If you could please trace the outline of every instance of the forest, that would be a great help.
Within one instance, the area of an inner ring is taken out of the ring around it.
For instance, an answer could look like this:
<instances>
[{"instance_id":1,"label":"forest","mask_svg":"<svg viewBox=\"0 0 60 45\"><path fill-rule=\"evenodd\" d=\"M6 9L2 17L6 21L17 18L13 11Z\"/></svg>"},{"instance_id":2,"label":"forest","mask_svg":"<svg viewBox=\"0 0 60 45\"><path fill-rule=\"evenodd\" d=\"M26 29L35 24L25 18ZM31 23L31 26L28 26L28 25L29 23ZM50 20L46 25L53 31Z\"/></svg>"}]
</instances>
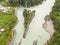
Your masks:
<instances>
[{"instance_id":1,"label":"forest","mask_svg":"<svg viewBox=\"0 0 60 45\"><path fill-rule=\"evenodd\" d=\"M10 4L10 5L15 6L19 6L28 7L37 5L42 3L43 0L9 0Z\"/></svg>"},{"instance_id":2,"label":"forest","mask_svg":"<svg viewBox=\"0 0 60 45\"><path fill-rule=\"evenodd\" d=\"M50 17L52 20L54 25L55 31L53 35L49 41L48 40L47 45L60 45L60 0L56 0L55 4L52 11L50 15Z\"/></svg>"}]
</instances>

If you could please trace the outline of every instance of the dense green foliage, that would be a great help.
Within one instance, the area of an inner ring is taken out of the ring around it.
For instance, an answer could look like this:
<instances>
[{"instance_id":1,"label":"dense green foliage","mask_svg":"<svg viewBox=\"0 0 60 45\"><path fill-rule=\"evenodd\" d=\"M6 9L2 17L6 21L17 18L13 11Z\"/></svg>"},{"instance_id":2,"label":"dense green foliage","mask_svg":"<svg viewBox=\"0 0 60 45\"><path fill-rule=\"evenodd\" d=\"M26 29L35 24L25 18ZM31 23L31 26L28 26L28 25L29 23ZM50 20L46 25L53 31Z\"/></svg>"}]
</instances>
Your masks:
<instances>
[{"instance_id":1,"label":"dense green foliage","mask_svg":"<svg viewBox=\"0 0 60 45\"><path fill-rule=\"evenodd\" d=\"M0 45L9 45L9 44L12 39L12 34L15 32L11 29L16 25L17 18L13 12L9 13L6 13L0 12L0 29L3 28L6 30L1 34L0 35Z\"/></svg>"},{"instance_id":2,"label":"dense green foliage","mask_svg":"<svg viewBox=\"0 0 60 45\"><path fill-rule=\"evenodd\" d=\"M24 39L27 31L28 31L29 25L30 24L32 20L35 15L35 11L26 10L26 8L23 13L24 19L24 23L25 31L23 35L23 37Z\"/></svg>"},{"instance_id":3,"label":"dense green foliage","mask_svg":"<svg viewBox=\"0 0 60 45\"><path fill-rule=\"evenodd\" d=\"M0 0L0 4L2 4L2 2L4 1Z\"/></svg>"},{"instance_id":4,"label":"dense green foliage","mask_svg":"<svg viewBox=\"0 0 60 45\"><path fill-rule=\"evenodd\" d=\"M51 38L48 42L47 45L60 45L60 0L56 0L55 4L52 11L50 15L50 17L53 21L54 26L55 30L55 32Z\"/></svg>"},{"instance_id":5,"label":"dense green foliage","mask_svg":"<svg viewBox=\"0 0 60 45\"><path fill-rule=\"evenodd\" d=\"M0 34L0 45L9 45L9 44L11 41L13 37L12 36L14 32L13 30L9 30L11 31L7 30L3 32L1 36Z\"/></svg>"},{"instance_id":6,"label":"dense green foliage","mask_svg":"<svg viewBox=\"0 0 60 45\"><path fill-rule=\"evenodd\" d=\"M14 24L16 20L16 16L12 15L10 15L0 12L0 28L4 28L2 27L13 29L11 28L15 25L12 24Z\"/></svg>"},{"instance_id":7,"label":"dense green foliage","mask_svg":"<svg viewBox=\"0 0 60 45\"><path fill-rule=\"evenodd\" d=\"M11 0L9 1L12 6L21 6L19 5L26 7L34 6L39 4L44 0Z\"/></svg>"}]
</instances>

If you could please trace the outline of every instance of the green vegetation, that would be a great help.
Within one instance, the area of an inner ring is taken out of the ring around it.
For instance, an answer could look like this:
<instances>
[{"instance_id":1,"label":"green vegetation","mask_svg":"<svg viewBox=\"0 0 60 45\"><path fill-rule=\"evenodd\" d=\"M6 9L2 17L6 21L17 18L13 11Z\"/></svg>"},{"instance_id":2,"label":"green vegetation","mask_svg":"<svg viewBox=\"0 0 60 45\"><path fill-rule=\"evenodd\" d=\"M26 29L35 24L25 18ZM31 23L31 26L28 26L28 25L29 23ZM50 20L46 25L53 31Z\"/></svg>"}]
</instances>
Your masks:
<instances>
[{"instance_id":1,"label":"green vegetation","mask_svg":"<svg viewBox=\"0 0 60 45\"><path fill-rule=\"evenodd\" d=\"M9 44L11 41L12 40L14 31L12 30L8 31L10 30L5 30L2 34L1 36L0 34L0 45L9 45Z\"/></svg>"},{"instance_id":2,"label":"green vegetation","mask_svg":"<svg viewBox=\"0 0 60 45\"><path fill-rule=\"evenodd\" d=\"M35 11L26 10L26 8L23 13L24 19L24 23L25 31L23 35L23 38L25 38L27 32L29 27L29 23L30 24L32 20L35 15Z\"/></svg>"},{"instance_id":3,"label":"green vegetation","mask_svg":"<svg viewBox=\"0 0 60 45\"><path fill-rule=\"evenodd\" d=\"M5 0L0 0L0 5L7 6L5 7L10 6L11 6L9 2L5 2Z\"/></svg>"},{"instance_id":4,"label":"green vegetation","mask_svg":"<svg viewBox=\"0 0 60 45\"><path fill-rule=\"evenodd\" d=\"M7 2L1 5L8 7L9 6L11 6L9 2Z\"/></svg>"},{"instance_id":5,"label":"green vegetation","mask_svg":"<svg viewBox=\"0 0 60 45\"><path fill-rule=\"evenodd\" d=\"M39 4L44 0L11 0L9 1L12 6L21 6L19 5L26 7L34 6Z\"/></svg>"},{"instance_id":6,"label":"green vegetation","mask_svg":"<svg viewBox=\"0 0 60 45\"><path fill-rule=\"evenodd\" d=\"M13 36L14 31L12 30L14 26L15 26L17 21L17 17L15 15L13 10L10 14L10 12L6 13L0 12L0 29L3 28L6 30L1 34L0 35L0 45L9 45L9 44L11 41L13 37L12 34Z\"/></svg>"},{"instance_id":7,"label":"green vegetation","mask_svg":"<svg viewBox=\"0 0 60 45\"><path fill-rule=\"evenodd\" d=\"M16 16L15 16L11 14L12 15L4 13L0 12L0 28L5 27L5 28L9 27L11 30L12 28L13 27L15 22L16 22Z\"/></svg>"},{"instance_id":8,"label":"green vegetation","mask_svg":"<svg viewBox=\"0 0 60 45\"><path fill-rule=\"evenodd\" d=\"M60 45L60 0L56 0L55 4L52 11L50 15L50 17L53 21L54 26L55 30L55 32L51 38L47 43L47 45Z\"/></svg>"},{"instance_id":9,"label":"green vegetation","mask_svg":"<svg viewBox=\"0 0 60 45\"><path fill-rule=\"evenodd\" d=\"M4 1L0 0L0 4L2 4L2 2Z\"/></svg>"}]
</instances>

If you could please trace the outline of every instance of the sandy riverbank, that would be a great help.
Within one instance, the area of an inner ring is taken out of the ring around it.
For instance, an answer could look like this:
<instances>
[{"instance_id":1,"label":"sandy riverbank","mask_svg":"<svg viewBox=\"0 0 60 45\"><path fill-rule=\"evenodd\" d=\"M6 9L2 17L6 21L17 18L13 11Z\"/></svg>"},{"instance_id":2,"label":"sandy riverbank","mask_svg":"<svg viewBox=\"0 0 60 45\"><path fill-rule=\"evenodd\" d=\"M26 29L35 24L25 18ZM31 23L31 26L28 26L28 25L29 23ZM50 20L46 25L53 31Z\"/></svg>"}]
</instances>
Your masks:
<instances>
[{"instance_id":1,"label":"sandy riverbank","mask_svg":"<svg viewBox=\"0 0 60 45\"><path fill-rule=\"evenodd\" d=\"M50 18L49 20L47 15L45 18L45 23L43 25L44 29L48 32L49 32L50 36L52 36L55 31L54 27L53 22Z\"/></svg>"}]
</instances>

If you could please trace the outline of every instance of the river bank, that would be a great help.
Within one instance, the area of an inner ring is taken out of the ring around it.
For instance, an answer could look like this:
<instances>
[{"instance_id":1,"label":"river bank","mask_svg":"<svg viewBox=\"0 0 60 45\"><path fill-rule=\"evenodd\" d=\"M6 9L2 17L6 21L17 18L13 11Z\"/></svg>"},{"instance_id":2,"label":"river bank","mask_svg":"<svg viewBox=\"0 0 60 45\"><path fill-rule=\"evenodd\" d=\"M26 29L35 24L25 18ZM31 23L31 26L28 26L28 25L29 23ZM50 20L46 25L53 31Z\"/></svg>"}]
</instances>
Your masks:
<instances>
[{"instance_id":1,"label":"river bank","mask_svg":"<svg viewBox=\"0 0 60 45\"><path fill-rule=\"evenodd\" d=\"M13 29L12 38L9 44L9 45L13 45L16 34L16 31L14 30Z\"/></svg>"},{"instance_id":2,"label":"river bank","mask_svg":"<svg viewBox=\"0 0 60 45\"><path fill-rule=\"evenodd\" d=\"M15 31L11 29L15 26L17 19L17 17L15 15L14 8L12 7L7 7L6 5L6 7L1 4L0 5L0 45L9 45L12 40L14 37L14 35Z\"/></svg>"},{"instance_id":3,"label":"river bank","mask_svg":"<svg viewBox=\"0 0 60 45\"><path fill-rule=\"evenodd\" d=\"M45 24L44 22L43 27L48 33L49 31L50 36L52 36L55 31L54 27L53 22L51 19L50 20L48 15L46 16L45 17Z\"/></svg>"},{"instance_id":4,"label":"river bank","mask_svg":"<svg viewBox=\"0 0 60 45\"><path fill-rule=\"evenodd\" d=\"M47 41L47 45L60 45L60 0L55 0L55 6L54 4L51 14L50 12L50 17L53 22L53 23L55 30L54 34L53 35L50 39L50 40Z\"/></svg>"}]
</instances>

